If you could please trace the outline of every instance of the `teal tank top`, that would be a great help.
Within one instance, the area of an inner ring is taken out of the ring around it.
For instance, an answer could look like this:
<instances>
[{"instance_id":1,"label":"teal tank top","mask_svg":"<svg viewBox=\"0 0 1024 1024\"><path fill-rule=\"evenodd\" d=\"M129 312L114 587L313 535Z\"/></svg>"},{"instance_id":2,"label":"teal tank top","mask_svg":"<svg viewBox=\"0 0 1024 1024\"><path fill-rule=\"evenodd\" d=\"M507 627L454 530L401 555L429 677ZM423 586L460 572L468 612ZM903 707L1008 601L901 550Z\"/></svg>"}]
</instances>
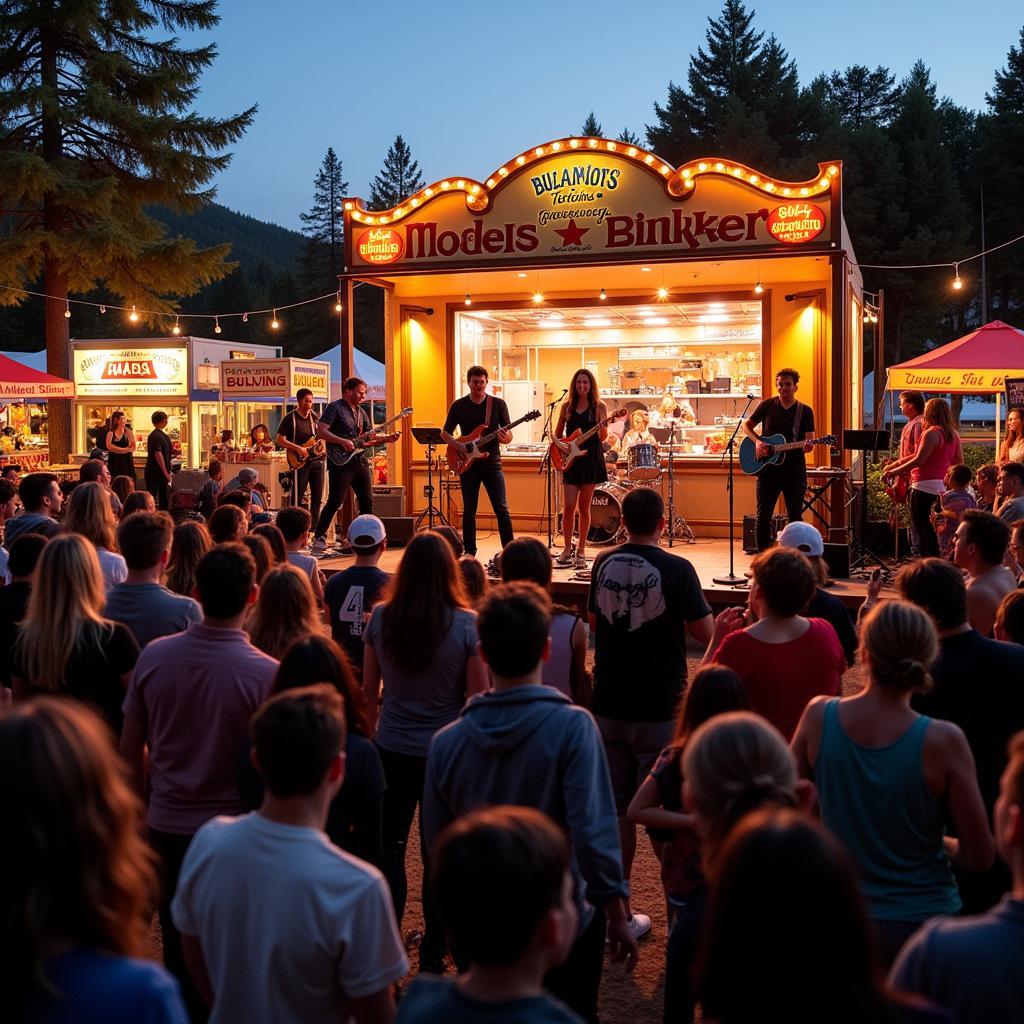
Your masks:
<instances>
[{"instance_id":1,"label":"teal tank top","mask_svg":"<svg viewBox=\"0 0 1024 1024\"><path fill-rule=\"evenodd\" d=\"M922 715L895 743L879 748L864 747L848 738L839 721L838 698L826 703L823 733L814 771L824 825L843 843L857 865L869 916L877 920L920 921L957 912L962 904L944 845L945 807L928 789L922 773L922 743L931 719Z\"/></svg>"}]
</instances>

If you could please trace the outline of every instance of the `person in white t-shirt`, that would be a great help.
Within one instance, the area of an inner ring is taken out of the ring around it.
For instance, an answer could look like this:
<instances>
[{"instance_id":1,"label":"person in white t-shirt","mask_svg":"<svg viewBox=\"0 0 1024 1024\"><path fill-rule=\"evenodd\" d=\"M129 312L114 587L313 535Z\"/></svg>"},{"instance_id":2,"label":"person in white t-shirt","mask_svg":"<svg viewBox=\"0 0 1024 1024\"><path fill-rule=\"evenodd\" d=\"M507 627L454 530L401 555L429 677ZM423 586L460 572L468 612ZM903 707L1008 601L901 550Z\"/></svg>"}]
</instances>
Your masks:
<instances>
[{"instance_id":1,"label":"person in white t-shirt","mask_svg":"<svg viewBox=\"0 0 1024 1024\"><path fill-rule=\"evenodd\" d=\"M344 777L345 725L341 698L331 685L322 684L280 693L266 702L252 719L253 761L264 777L267 792L260 810L240 817L217 817L198 831L187 852L172 905L173 919L182 936L185 960L200 992L211 1006L210 1024L273 1024L357 1021L361 1024L392 1021L394 1012L391 986L409 970L396 925L388 889L380 871L333 846L323 831L329 805Z\"/></svg>"}]
</instances>

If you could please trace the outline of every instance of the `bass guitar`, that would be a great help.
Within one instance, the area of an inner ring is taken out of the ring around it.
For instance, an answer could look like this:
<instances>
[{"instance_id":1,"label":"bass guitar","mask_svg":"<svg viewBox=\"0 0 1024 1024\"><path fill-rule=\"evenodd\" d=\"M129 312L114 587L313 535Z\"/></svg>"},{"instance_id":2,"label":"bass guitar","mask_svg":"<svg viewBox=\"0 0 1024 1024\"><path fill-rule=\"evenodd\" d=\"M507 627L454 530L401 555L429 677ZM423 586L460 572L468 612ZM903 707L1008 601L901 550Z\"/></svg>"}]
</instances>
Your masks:
<instances>
[{"instance_id":1,"label":"bass guitar","mask_svg":"<svg viewBox=\"0 0 1024 1024\"><path fill-rule=\"evenodd\" d=\"M304 450L301 455L295 452L290 448L286 450L287 461L290 468L294 470L300 468L310 462L319 460L326 455L327 445L323 438L312 437L299 446Z\"/></svg>"},{"instance_id":2,"label":"bass guitar","mask_svg":"<svg viewBox=\"0 0 1024 1024\"><path fill-rule=\"evenodd\" d=\"M748 437L744 437L739 447L739 460L742 471L748 475L753 475L761 471L765 466L778 464L783 461L786 452L803 448L806 442L816 445L834 446L837 442L836 436L831 434L809 439L809 442L802 441L786 442L783 434L775 434L761 440L772 448L772 453L763 459L757 456L755 442Z\"/></svg>"},{"instance_id":3,"label":"bass guitar","mask_svg":"<svg viewBox=\"0 0 1024 1024\"><path fill-rule=\"evenodd\" d=\"M374 447L367 444L371 437L403 418L410 416L413 412L413 407L406 407L401 412L385 422L350 439L355 447L349 452L341 446L333 443L327 444L327 457L333 465L343 467L368 447ZM394 433L389 435L383 435L377 438L375 444L386 443L396 440L401 435Z\"/></svg>"},{"instance_id":4,"label":"bass guitar","mask_svg":"<svg viewBox=\"0 0 1024 1024\"><path fill-rule=\"evenodd\" d=\"M476 460L488 457L490 453L482 449L495 439L501 432L510 430L523 423L539 418L541 414L539 410L532 410L509 424L500 426L495 430L485 434L486 424L481 424L468 434L459 439L465 446L465 452L450 443L447 447L447 460L450 468L460 477Z\"/></svg>"},{"instance_id":5,"label":"bass guitar","mask_svg":"<svg viewBox=\"0 0 1024 1024\"><path fill-rule=\"evenodd\" d=\"M552 442L549 448L550 457L555 470L561 472L567 471L579 457L584 454L584 447L588 440L613 421L626 416L628 410L623 408L610 415L585 432L579 428L566 437Z\"/></svg>"}]
</instances>

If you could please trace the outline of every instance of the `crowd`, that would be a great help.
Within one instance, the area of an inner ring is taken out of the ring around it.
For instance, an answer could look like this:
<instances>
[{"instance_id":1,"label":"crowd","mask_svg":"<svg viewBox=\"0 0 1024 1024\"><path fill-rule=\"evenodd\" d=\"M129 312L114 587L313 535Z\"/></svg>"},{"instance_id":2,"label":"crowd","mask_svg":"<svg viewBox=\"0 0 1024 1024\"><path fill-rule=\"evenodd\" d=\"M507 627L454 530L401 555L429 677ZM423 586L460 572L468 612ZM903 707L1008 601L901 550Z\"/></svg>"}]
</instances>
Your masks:
<instances>
[{"instance_id":1,"label":"crowd","mask_svg":"<svg viewBox=\"0 0 1024 1024\"><path fill-rule=\"evenodd\" d=\"M244 482L204 491L208 521L173 522L88 463L68 497L46 472L0 483L4 584L0 589L0 672L7 706L1 714L0 979L5 1019L52 1022L423 1021L596 1022L603 973L664 957L665 1021L993 1022L1020 1019L1024 995L1024 600L1019 589L1022 528L993 513L960 472L913 509L923 554L899 572L896 595L883 600L875 581L856 623L827 592L820 533L796 522L752 562L748 603L713 614L692 564L659 545L666 519L658 492L636 487L622 502L627 541L595 558L585 615L551 603L552 555L531 537L507 544L493 585L438 532L418 532L390 575L379 567L388 539L381 519L360 514L347 530L355 561L325 582L308 550L312 517L299 507L264 523ZM650 843L659 864L670 937L663 951L644 943L655 907L635 906L630 882L638 842ZM410 857L421 863L423 929L413 982L403 934ZM941 414L924 407L925 438L956 456ZM1024 479L1008 461L996 483L1005 508ZM946 560L930 512L957 516ZM843 673L856 661L864 685L844 695ZM163 966L153 961L149 927L158 916ZM706 651L688 680L687 637Z\"/></svg>"}]
</instances>

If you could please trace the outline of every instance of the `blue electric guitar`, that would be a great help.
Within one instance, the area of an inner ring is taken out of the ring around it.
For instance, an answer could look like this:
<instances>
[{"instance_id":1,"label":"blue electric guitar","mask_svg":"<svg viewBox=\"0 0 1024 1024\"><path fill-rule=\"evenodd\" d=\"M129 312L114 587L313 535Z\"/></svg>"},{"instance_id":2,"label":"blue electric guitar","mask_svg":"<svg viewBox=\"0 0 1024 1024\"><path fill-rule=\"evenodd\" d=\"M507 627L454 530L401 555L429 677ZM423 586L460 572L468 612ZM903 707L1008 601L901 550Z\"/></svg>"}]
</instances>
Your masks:
<instances>
[{"instance_id":1,"label":"blue electric guitar","mask_svg":"<svg viewBox=\"0 0 1024 1024\"><path fill-rule=\"evenodd\" d=\"M739 460L742 471L748 475L758 474L765 466L782 463L787 451L802 449L807 442L803 441L787 442L783 434L775 434L761 439L772 448L772 453L764 458L757 458L755 441L747 437L742 439L739 450ZM831 434L809 439L809 444L834 446L837 441L836 436Z\"/></svg>"},{"instance_id":2,"label":"blue electric guitar","mask_svg":"<svg viewBox=\"0 0 1024 1024\"><path fill-rule=\"evenodd\" d=\"M351 439L355 448L348 452L340 445L332 443L327 443L327 457L332 464L339 467L344 466L354 458L364 452L372 438L377 435L375 444L392 443L400 437L399 433L384 434L380 433L390 425L413 414L413 407L406 407L398 414L385 422L362 433Z\"/></svg>"}]
</instances>

